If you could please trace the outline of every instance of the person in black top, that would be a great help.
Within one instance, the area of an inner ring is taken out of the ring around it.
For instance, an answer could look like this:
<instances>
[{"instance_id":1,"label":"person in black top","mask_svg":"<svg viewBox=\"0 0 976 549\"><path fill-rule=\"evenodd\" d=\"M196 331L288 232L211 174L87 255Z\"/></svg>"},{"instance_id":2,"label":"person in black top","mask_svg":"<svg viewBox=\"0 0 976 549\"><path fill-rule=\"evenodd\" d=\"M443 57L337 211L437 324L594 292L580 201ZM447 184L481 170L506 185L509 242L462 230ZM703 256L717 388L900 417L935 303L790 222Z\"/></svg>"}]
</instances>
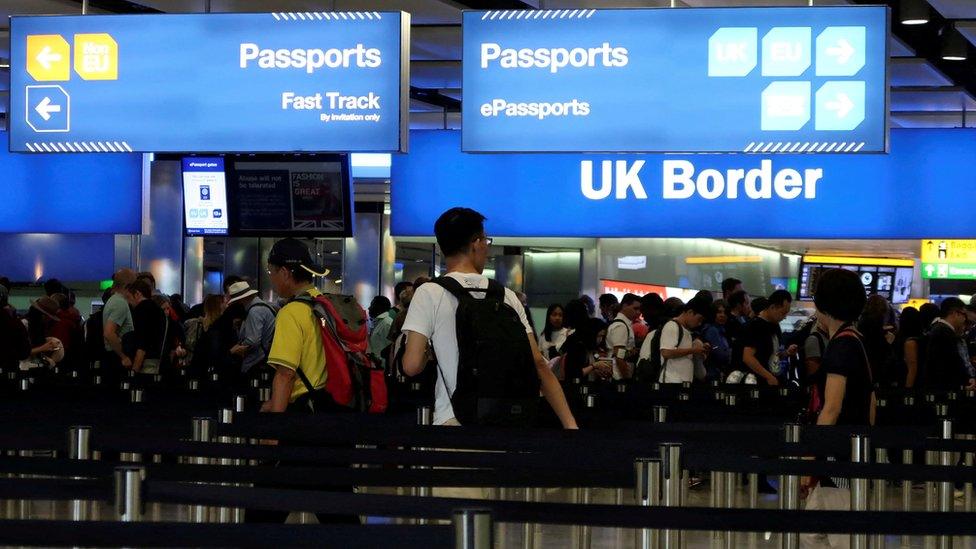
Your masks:
<instances>
[{"instance_id":1,"label":"person in black top","mask_svg":"<svg viewBox=\"0 0 976 549\"><path fill-rule=\"evenodd\" d=\"M824 373L824 405L817 418L817 425L869 426L874 424L876 401L870 367L861 337L853 325L862 312L866 299L860 277L854 272L842 269L831 269L820 275L814 297L818 318L830 337L820 366ZM808 494L806 510L850 510L850 490L838 488L834 480L805 477L802 483L802 493ZM804 534L804 546L842 546L847 539L845 535Z\"/></svg>"},{"instance_id":2,"label":"person in black top","mask_svg":"<svg viewBox=\"0 0 976 549\"><path fill-rule=\"evenodd\" d=\"M940 390L957 390L965 386L971 389L976 389L976 381L972 372L972 365L967 362L967 354L962 336L966 327L967 315L964 302L958 298L950 297L944 300L940 307L940 318L934 321L927 337L926 350L926 357L921 377L925 388Z\"/></svg>"},{"instance_id":3,"label":"person in black top","mask_svg":"<svg viewBox=\"0 0 976 549\"><path fill-rule=\"evenodd\" d=\"M756 375L757 380L771 386L780 385L779 375L786 373L781 371L779 359L783 356L791 356L797 353L797 345L792 345L782 354L779 349L782 333L779 325L789 313L792 303L792 295L784 290L776 290L768 300L769 305L758 314L744 329L740 338L741 348L741 363L739 370Z\"/></svg>"},{"instance_id":4,"label":"person in black top","mask_svg":"<svg viewBox=\"0 0 976 549\"><path fill-rule=\"evenodd\" d=\"M641 313L649 332L659 329L668 318L665 318L665 312L664 301L659 294L651 292L640 298L641 306Z\"/></svg>"},{"instance_id":5,"label":"person in black top","mask_svg":"<svg viewBox=\"0 0 976 549\"><path fill-rule=\"evenodd\" d=\"M893 344L896 336L894 326L888 323L891 308L887 300L880 295L874 294L867 298L865 308L857 324L857 329L863 336L875 381L881 387L889 387L898 383L899 376L895 372Z\"/></svg>"},{"instance_id":6,"label":"person in black top","mask_svg":"<svg viewBox=\"0 0 976 549\"><path fill-rule=\"evenodd\" d=\"M578 300L571 300L565 308L565 316L564 325L572 331L559 351L564 355L563 369L564 379L568 381L575 379L586 380L591 373L599 379L608 379L612 373L612 365L605 342L607 324L600 319L592 319L588 317L584 302ZM603 334L604 341L599 337Z\"/></svg>"},{"instance_id":7,"label":"person in black top","mask_svg":"<svg viewBox=\"0 0 976 549\"><path fill-rule=\"evenodd\" d=\"M8 306L9 292L7 285L0 284L0 367L6 371L11 371L17 368L20 361L28 358L31 353L31 346L27 331L22 322L17 318L14 310Z\"/></svg>"},{"instance_id":8,"label":"person in black top","mask_svg":"<svg viewBox=\"0 0 976 549\"><path fill-rule=\"evenodd\" d=\"M160 360L164 351L164 339L168 331L168 321L162 309L152 299L152 289L148 282L142 279L138 279L127 287L130 297L134 330L131 334L131 342L128 346L132 359L132 369L136 372L142 372L148 361L156 361L152 372L146 373L157 373Z\"/></svg>"},{"instance_id":9,"label":"person in black top","mask_svg":"<svg viewBox=\"0 0 976 549\"><path fill-rule=\"evenodd\" d=\"M904 388L914 388L919 371L921 342L923 335L920 312L913 307L906 307L901 313L898 331L893 348L896 359L895 365L897 369L895 373L898 377L900 386Z\"/></svg>"}]
</instances>

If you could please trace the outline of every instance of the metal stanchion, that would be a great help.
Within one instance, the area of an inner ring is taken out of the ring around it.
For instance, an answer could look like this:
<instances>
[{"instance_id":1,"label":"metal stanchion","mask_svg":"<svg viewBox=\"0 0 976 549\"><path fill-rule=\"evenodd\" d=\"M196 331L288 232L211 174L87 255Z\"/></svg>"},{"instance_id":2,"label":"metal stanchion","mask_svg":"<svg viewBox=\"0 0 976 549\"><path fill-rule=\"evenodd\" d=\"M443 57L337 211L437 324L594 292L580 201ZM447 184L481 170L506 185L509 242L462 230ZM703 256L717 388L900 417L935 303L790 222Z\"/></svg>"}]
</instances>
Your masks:
<instances>
[{"instance_id":1,"label":"metal stanchion","mask_svg":"<svg viewBox=\"0 0 976 549\"><path fill-rule=\"evenodd\" d=\"M859 512L868 511L868 496L869 488L868 479L850 479L851 511ZM852 463L870 463L870 444L869 437L862 435L851 435L851 447ZM868 549L868 534L859 533L850 535L850 549Z\"/></svg>"},{"instance_id":2,"label":"metal stanchion","mask_svg":"<svg viewBox=\"0 0 976 549\"><path fill-rule=\"evenodd\" d=\"M116 518L122 522L138 522L142 520L143 511L142 485L145 478L145 468L141 466L121 466L115 468L114 477L115 499L115 508Z\"/></svg>"},{"instance_id":3,"label":"metal stanchion","mask_svg":"<svg viewBox=\"0 0 976 549\"><path fill-rule=\"evenodd\" d=\"M525 522L523 525L523 549L535 549L535 523ZM534 500L533 495L533 489L529 487L525 487L524 501L531 504Z\"/></svg>"},{"instance_id":4,"label":"metal stanchion","mask_svg":"<svg viewBox=\"0 0 976 549\"><path fill-rule=\"evenodd\" d=\"M725 481L727 473L718 471L712 471L710 475L710 486L711 492L710 503L712 508L722 508L725 504L725 491L726 483ZM713 541L721 539L722 533L716 530L711 532L711 537Z\"/></svg>"},{"instance_id":5,"label":"metal stanchion","mask_svg":"<svg viewBox=\"0 0 976 549\"><path fill-rule=\"evenodd\" d=\"M635 497L637 506L655 506L660 503L661 491L662 463L660 459L648 458L638 458L635 462ZM641 529L635 533L635 549L656 549L659 545L659 532L651 529Z\"/></svg>"},{"instance_id":6,"label":"metal stanchion","mask_svg":"<svg viewBox=\"0 0 976 549\"><path fill-rule=\"evenodd\" d=\"M909 480L903 480L901 484L902 494L902 511L909 512L912 510L912 482ZM907 449L902 451L902 465L911 465L913 462L913 450ZM902 535L902 545L906 547L910 546L910 536L906 535Z\"/></svg>"},{"instance_id":7,"label":"metal stanchion","mask_svg":"<svg viewBox=\"0 0 976 549\"><path fill-rule=\"evenodd\" d=\"M429 426L433 424L433 409L429 406L422 406L417 409L417 426ZM411 488L414 496L427 497L431 496L432 491L430 487L424 486ZM428 524L430 520L422 517L418 519L418 524ZM418 466L415 469L425 469L428 467ZM422 451L426 448L416 448L416 450Z\"/></svg>"},{"instance_id":8,"label":"metal stanchion","mask_svg":"<svg viewBox=\"0 0 976 549\"><path fill-rule=\"evenodd\" d=\"M142 403L144 398L144 393L143 389L139 388L135 388L130 391L130 403Z\"/></svg>"},{"instance_id":9,"label":"metal stanchion","mask_svg":"<svg viewBox=\"0 0 976 549\"><path fill-rule=\"evenodd\" d=\"M462 509L454 511L453 524L455 532L455 549L493 549L494 543L494 529L491 511L482 509Z\"/></svg>"},{"instance_id":10,"label":"metal stanchion","mask_svg":"<svg viewBox=\"0 0 976 549\"><path fill-rule=\"evenodd\" d=\"M886 510L887 489L887 481L883 479L876 479L872 481L873 487L873 498L874 502L872 507L874 511L882 511ZM876 448L874 453L875 457L875 463L882 464L888 463L887 449L881 448ZM874 547L879 549L884 547L885 543L885 537L882 533L874 536Z\"/></svg>"},{"instance_id":11,"label":"metal stanchion","mask_svg":"<svg viewBox=\"0 0 976 549\"><path fill-rule=\"evenodd\" d=\"M736 491L738 474L729 472L725 474L725 507L731 509L736 507ZM730 530L725 532L724 537L724 549L734 549L736 539L735 532Z\"/></svg>"},{"instance_id":12,"label":"metal stanchion","mask_svg":"<svg viewBox=\"0 0 976 549\"><path fill-rule=\"evenodd\" d=\"M662 475L662 502L665 507L680 507L682 502L681 452L682 448L681 444L673 443L666 443L661 445ZM668 529L663 532L661 546L665 549L681 549L681 531Z\"/></svg>"},{"instance_id":13,"label":"metal stanchion","mask_svg":"<svg viewBox=\"0 0 976 549\"><path fill-rule=\"evenodd\" d=\"M210 442L212 439L213 425L213 419L208 417L195 417L192 421L192 440L195 442ZM190 521L196 523L204 523L208 521L208 507L201 505L190 505ZM201 457L192 457L190 463L201 465L207 464L209 459Z\"/></svg>"},{"instance_id":14,"label":"metal stanchion","mask_svg":"<svg viewBox=\"0 0 976 549\"><path fill-rule=\"evenodd\" d=\"M972 481L964 484L964 512L974 512L974 490ZM964 465L968 467L973 467L976 460L973 452L965 452L963 458ZM963 435L963 440L972 441L976 440L976 435L971 434Z\"/></svg>"},{"instance_id":15,"label":"metal stanchion","mask_svg":"<svg viewBox=\"0 0 976 549\"><path fill-rule=\"evenodd\" d=\"M243 509L239 508L223 507L216 508L217 523L238 523L243 521ZM218 411L218 423L226 425L233 423L234 409L225 408ZM239 465L234 459L228 458L220 458L218 463L223 466ZM222 436L217 439L219 443L229 444L234 443L233 437ZM234 484L223 484L227 486L237 486Z\"/></svg>"},{"instance_id":16,"label":"metal stanchion","mask_svg":"<svg viewBox=\"0 0 976 549\"><path fill-rule=\"evenodd\" d=\"M666 423L667 419L667 415L668 409L666 406L653 406L652 410L654 423Z\"/></svg>"},{"instance_id":17,"label":"metal stanchion","mask_svg":"<svg viewBox=\"0 0 976 549\"><path fill-rule=\"evenodd\" d=\"M800 506L800 477L795 475L786 475L780 477L779 504L780 510L797 510ZM800 442L801 430L801 425L794 423L784 425L784 441L789 444L797 444ZM781 540L781 547L784 549L799 549L799 534L794 532L782 533Z\"/></svg>"},{"instance_id":18,"label":"metal stanchion","mask_svg":"<svg viewBox=\"0 0 976 549\"><path fill-rule=\"evenodd\" d=\"M246 397L243 395L236 395L234 402L234 413L244 413L246 404Z\"/></svg>"},{"instance_id":19,"label":"metal stanchion","mask_svg":"<svg viewBox=\"0 0 976 549\"><path fill-rule=\"evenodd\" d=\"M748 486L748 490L749 508L758 508L758 479L759 475L755 473L749 473L747 478Z\"/></svg>"},{"instance_id":20,"label":"metal stanchion","mask_svg":"<svg viewBox=\"0 0 976 549\"><path fill-rule=\"evenodd\" d=\"M90 441L92 428L89 426L74 426L69 429L69 438L68 457L72 460L88 460L92 459ZM76 521L85 521L90 520L90 512L91 502L84 500L73 500L71 503L71 520Z\"/></svg>"},{"instance_id":21,"label":"metal stanchion","mask_svg":"<svg viewBox=\"0 0 976 549\"><path fill-rule=\"evenodd\" d=\"M940 482L938 489L938 510L942 513L948 513L954 511L954 484L951 482ZM950 419L941 419L941 434L944 441L952 440L953 436L953 421ZM944 467L950 467L954 464L953 459L953 453L950 451L940 451L938 454L938 464ZM939 535L936 540L937 547L940 549L951 549L953 540L952 536L946 535Z\"/></svg>"},{"instance_id":22,"label":"metal stanchion","mask_svg":"<svg viewBox=\"0 0 976 549\"><path fill-rule=\"evenodd\" d=\"M577 546L580 549L590 549L592 541L592 528L587 525L582 525L580 528L580 533ZM584 505L588 505L592 503L592 488L588 487L584 487L577 492L582 496L578 502Z\"/></svg>"}]
</instances>

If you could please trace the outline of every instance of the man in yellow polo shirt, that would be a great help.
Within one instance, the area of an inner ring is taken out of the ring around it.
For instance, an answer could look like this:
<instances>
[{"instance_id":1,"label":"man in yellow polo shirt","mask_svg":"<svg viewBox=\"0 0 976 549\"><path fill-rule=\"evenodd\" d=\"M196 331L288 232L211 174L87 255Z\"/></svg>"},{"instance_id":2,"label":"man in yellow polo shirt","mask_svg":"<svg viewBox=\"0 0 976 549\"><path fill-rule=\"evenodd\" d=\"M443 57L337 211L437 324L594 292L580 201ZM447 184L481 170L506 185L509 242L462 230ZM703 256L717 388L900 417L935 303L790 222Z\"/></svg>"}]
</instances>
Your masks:
<instances>
[{"instance_id":1,"label":"man in yellow polo shirt","mask_svg":"<svg viewBox=\"0 0 976 549\"><path fill-rule=\"evenodd\" d=\"M297 372L299 368L315 391L323 392L327 374L325 359L319 324L311 307L305 303L291 301L280 310L276 318L274 339L269 353L268 362L276 371L273 382L271 399L262 406L262 411L283 412L290 408L294 410L307 410L309 396L306 384L302 382ZM303 295L317 296L321 293L313 285L313 276L325 276L328 271L316 266L306 245L295 239L289 238L277 242L270 252L268 261L270 278L277 295L289 300Z\"/></svg>"}]
</instances>

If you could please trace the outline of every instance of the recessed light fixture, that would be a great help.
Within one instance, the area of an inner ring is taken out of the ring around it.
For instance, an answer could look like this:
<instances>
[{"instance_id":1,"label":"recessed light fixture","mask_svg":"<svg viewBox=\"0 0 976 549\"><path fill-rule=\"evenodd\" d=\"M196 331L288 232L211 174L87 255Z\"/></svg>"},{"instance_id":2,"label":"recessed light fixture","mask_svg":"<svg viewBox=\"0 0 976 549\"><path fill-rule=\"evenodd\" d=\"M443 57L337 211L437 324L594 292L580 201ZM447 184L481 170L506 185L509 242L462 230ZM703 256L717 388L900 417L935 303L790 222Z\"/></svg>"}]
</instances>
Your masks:
<instances>
[{"instance_id":1,"label":"recessed light fixture","mask_svg":"<svg viewBox=\"0 0 976 549\"><path fill-rule=\"evenodd\" d=\"M929 4L924 0L901 0L899 11L899 16L900 20L903 25L922 25L926 24L930 21Z\"/></svg>"}]
</instances>

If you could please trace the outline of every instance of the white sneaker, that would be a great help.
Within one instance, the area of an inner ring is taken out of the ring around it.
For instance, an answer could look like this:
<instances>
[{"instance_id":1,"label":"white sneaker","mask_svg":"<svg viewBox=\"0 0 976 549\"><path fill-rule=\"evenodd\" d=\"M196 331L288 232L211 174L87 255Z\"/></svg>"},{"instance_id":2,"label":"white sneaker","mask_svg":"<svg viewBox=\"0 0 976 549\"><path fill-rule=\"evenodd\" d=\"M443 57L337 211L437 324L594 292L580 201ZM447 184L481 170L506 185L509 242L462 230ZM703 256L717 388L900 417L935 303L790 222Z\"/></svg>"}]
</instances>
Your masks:
<instances>
[{"instance_id":1,"label":"white sneaker","mask_svg":"<svg viewBox=\"0 0 976 549\"><path fill-rule=\"evenodd\" d=\"M750 373L751 374L746 375L744 383L748 385L756 385L758 384L757 379L755 375Z\"/></svg>"}]
</instances>

